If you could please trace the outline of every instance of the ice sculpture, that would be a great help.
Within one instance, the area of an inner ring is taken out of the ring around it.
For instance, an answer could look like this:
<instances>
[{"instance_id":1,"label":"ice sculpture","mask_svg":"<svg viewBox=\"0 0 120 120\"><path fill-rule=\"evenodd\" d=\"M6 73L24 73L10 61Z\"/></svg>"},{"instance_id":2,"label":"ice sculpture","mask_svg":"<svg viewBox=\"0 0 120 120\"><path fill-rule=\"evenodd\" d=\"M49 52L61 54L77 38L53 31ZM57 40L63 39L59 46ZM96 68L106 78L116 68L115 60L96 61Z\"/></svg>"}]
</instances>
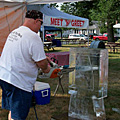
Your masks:
<instances>
[{"instance_id":1,"label":"ice sculpture","mask_svg":"<svg viewBox=\"0 0 120 120\"><path fill-rule=\"evenodd\" d=\"M69 92L71 95L70 99L68 116L70 117L79 119L84 120L95 120L97 119L104 120L106 119L105 114L104 102L104 98L107 97L108 77L108 53L107 49L96 49L86 48L82 48L76 47L78 48L71 48L70 50L70 54L69 63L70 67L75 67L75 69L73 72L69 73Z\"/></svg>"}]
</instances>

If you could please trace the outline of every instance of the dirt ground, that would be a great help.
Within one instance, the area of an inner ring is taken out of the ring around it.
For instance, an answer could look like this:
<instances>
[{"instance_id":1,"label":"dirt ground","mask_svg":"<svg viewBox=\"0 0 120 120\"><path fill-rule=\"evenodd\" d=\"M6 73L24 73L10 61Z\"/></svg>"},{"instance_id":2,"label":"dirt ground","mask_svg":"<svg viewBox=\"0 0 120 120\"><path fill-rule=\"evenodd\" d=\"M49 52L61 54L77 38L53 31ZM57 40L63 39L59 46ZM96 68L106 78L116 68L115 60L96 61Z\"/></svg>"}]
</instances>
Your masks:
<instances>
[{"instance_id":1,"label":"dirt ground","mask_svg":"<svg viewBox=\"0 0 120 120\"><path fill-rule=\"evenodd\" d=\"M63 88L64 88L64 95L62 90L60 85L55 95L54 97L54 94L55 90L58 83L59 83L59 79L58 78L56 79L47 79L43 80L37 79L40 81L44 82L49 83L51 91L50 103L46 105L36 105L36 110L38 115L38 119L41 120L51 120L51 117L55 115L56 116L61 114L66 113L68 112L69 100L70 95L68 93L68 82L69 84L68 80L69 82L68 76L69 78L68 74L64 74L61 80ZM28 120L36 120L36 118L34 108L31 108L30 113L29 111L29 115L27 119Z\"/></svg>"},{"instance_id":2,"label":"dirt ground","mask_svg":"<svg viewBox=\"0 0 120 120\"><path fill-rule=\"evenodd\" d=\"M51 92L50 103L45 105L36 105L36 109L38 120L53 120L50 118L56 118L56 120L68 120L67 116L69 105L70 95L68 94L69 78L69 74L67 73L68 74L64 74L61 80L62 80L62 84L65 91L64 95L60 86L59 88L55 96L54 97L54 93L57 83L58 85L58 79L46 79L42 80L38 79L38 81L40 81L44 82L49 83L51 90ZM120 97L120 92L119 94L120 89L120 75L115 71L109 71L108 84L108 97L104 99L105 104L106 116L106 120L120 120L120 114L117 112L112 111L112 108L120 108L120 101L119 103ZM37 120L35 114L35 112L34 107L31 107L29 114L27 118L27 120ZM4 110L1 109L1 103L0 105L0 120L7 120L7 117L8 111ZM0 91L0 97L1 95L1 89ZM0 103L1 101L1 96L0 98ZM120 74L120 69L119 72ZM117 92L118 94L116 94Z\"/></svg>"},{"instance_id":3,"label":"dirt ground","mask_svg":"<svg viewBox=\"0 0 120 120\"><path fill-rule=\"evenodd\" d=\"M54 97L54 93L57 83L58 85L58 79L40 80L49 83L51 87L51 94L50 103L46 105L38 105L36 106L38 117L39 120L51 120L51 118L57 118L54 120L68 120L67 113L68 115L68 112L70 96L68 93L69 79L69 74L64 74L62 78L62 84L65 91L64 95L62 92L62 90L60 86L59 88L55 96ZM119 103L120 97L120 93L119 95L120 87L120 74L119 76L118 72L113 71L109 71L108 84L108 94L107 98L104 99L106 115L106 120L120 120L120 113L113 111L112 108L120 108L120 101ZM29 115L27 119L28 120L36 120L35 113L33 108L31 108ZM72 120L72 119L68 119L70 120ZM97 120L99 119L94 119ZM116 90L117 88L117 92ZM75 120L77 120L76 118ZM116 94L117 93L119 94Z\"/></svg>"}]
</instances>

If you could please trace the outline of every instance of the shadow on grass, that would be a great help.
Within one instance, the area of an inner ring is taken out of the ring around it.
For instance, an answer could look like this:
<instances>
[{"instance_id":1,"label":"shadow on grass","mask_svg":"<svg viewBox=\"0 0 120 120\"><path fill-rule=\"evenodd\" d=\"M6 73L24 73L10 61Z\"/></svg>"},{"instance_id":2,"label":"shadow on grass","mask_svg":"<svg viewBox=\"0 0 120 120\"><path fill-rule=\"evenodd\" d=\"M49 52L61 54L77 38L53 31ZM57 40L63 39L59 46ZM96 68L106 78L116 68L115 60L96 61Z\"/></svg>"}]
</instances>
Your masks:
<instances>
[{"instance_id":1,"label":"shadow on grass","mask_svg":"<svg viewBox=\"0 0 120 120\"><path fill-rule=\"evenodd\" d=\"M45 50L46 53L57 52L61 52L61 50L48 50L50 51Z\"/></svg>"},{"instance_id":2,"label":"shadow on grass","mask_svg":"<svg viewBox=\"0 0 120 120\"><path fill-rule=\"evenodd\" d=\"M113 56L112 59L109 59L109 71L120 71L120 59L116 58L118 59L113 59Z\"/></svg>"},{"instance_id":3,"label":"shadow on grass","mask_svg":"<svg viewBox=\"0 0 120 120\"><path fill-rule=\"evenodd\" d=\"M50 101L50 103L45 105L36 105L36 110L38 118L38 120L51 120L51 117L55 115L58 115L68 112L68 110L69 98L64 96L54 96L56 97L51 96ZM26 120L36 120L35 112L33 106L30 110L29 114Z\"/></svg>"}]
</instances>

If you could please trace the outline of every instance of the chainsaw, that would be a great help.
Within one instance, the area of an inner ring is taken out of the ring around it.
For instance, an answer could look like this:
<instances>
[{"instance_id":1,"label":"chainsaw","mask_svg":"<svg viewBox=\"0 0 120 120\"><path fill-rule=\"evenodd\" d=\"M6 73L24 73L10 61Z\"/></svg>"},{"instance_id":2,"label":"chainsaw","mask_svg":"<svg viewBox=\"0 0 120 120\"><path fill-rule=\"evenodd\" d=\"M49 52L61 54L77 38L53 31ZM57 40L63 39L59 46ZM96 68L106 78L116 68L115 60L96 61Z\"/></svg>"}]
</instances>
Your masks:
<instances>
[{"instance_id":1,"label":"chainsaw","mask_svg":"<svg viewBox=\"0 0 120 120\"><path fill-rule=\"evenodd\" d=\"M60 76L61 76L61 70L62 68L58 66L59 65L53 62L54 61L49 61L50 66L50 70L49 73L43 73L41 69L40 68L38 78L44 79L45 77L45 79L48 78L56 78Z\"/></svg>"},{"instance_id":2,"label":"chainsaw","mask_svg":"<svg viewBox=\"0 0 120 120\"><path fill-rule=\"evenodd\" d=\"M68 73L74 70L73 66L72 68L69 68L69 65L59 66L58 65L58 64L52 61L49 61L50 67L51 65L50 72L48 73L43 73L41 69L39 71L38 79L39 78L43 79L46 78L44 79L49 78L53 78L62 77L64 73Z\"/></svg>"}]
</instances>

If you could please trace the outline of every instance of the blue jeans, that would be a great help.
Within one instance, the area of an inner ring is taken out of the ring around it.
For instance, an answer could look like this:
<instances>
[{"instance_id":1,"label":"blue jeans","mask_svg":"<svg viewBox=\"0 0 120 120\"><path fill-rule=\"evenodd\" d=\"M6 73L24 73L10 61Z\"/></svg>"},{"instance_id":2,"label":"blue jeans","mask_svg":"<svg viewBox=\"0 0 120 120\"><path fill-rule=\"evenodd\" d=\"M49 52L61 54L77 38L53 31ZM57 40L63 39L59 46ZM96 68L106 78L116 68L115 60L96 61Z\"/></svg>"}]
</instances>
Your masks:
<instances>
[{"instance_id":1,"label":"blue jeans","mask_svg":"<svg viewBox=\"0 0 120 120\"><path fill-rule=\"evenodd\" d=\"M25 120L29 112L29 110L31 106L32 93L22 90L8 83L1 80L0 81L0 85L2 89L2 108L5 109L10 110L11 112L11 118L15 120Z\"/></svg>"}]
</instances>

